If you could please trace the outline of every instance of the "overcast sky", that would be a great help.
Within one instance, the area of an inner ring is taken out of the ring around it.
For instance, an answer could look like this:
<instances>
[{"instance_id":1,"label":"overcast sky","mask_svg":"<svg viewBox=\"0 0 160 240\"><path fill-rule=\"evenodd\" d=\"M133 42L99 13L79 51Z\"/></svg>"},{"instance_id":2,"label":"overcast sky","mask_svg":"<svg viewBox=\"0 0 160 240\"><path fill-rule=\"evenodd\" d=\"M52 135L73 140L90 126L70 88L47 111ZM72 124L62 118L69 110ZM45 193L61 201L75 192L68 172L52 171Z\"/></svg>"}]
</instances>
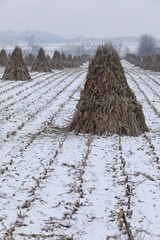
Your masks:
<instances>
[{"instance_id":1,"label":"overcast sky","mask_svg":"<svg viewBox=\"0 0 160 240\"><path fill-rule=\"evenodd\" d=\"M95 37L104 38L120 36L139 36L145 33L149 33L160 39L159 22L160 24L160 0L0 0L0 30L41 30L66 36L76 36Z\"/></svg>"}]
</instances>

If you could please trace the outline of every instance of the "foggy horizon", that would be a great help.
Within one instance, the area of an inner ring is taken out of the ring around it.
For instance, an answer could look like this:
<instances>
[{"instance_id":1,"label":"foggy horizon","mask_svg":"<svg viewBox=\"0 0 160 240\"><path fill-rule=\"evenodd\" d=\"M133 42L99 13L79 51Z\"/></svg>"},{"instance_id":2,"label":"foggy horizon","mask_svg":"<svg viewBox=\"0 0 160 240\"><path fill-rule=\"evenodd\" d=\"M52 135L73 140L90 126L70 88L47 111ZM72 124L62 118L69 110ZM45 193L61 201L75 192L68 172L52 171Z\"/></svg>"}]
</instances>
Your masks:
<instances>
[{"instance_id":1,"label":"foggy horizon","mask_svg":"<svg viewBox=\"0 0 160 240\"><path fill-rule=\"evenodd\" d=\"M87 37L103 39L105 38L126 37L140 37L141 35L146 33L151 34L156 38L160 38L160 34L158 32L158 23L160 19L159 10L160 2L157 0L142 0L140 1L136 0L128 2L128 0L99 0L99 1L83 0L79 2L74 0L68 0L67 2L63 0L44 0L46 1L38 0L14 0L0 0L1 13L0 20L0 31L4 31L8 30L15 31L41 31L68 37Z\"/></svg>"},{"instance_id":2,"label":"foggy horizon","mask_svg":"<svg viewBox=\"0 0 160 240\"><path fill-rule=\"evenodd\" d=\"M143 35L147 34L148 35L152 35L149 33L144 33L140 35L139 36L131 35L126 36L128 35L118 36L118 35L113 37L113 36L106 37L106 38L102 36L103 37L98 37L86 35L87 36L79 35L74 35L68 34L68 35L61 33L59 33L48 31L43 30L39 29L40 30L35 29L31 30L25 29L16 30L12 29L8 29L4 30L0 30L0 32L14 32L18 34L18 33L27 32L31 33L34 32L32 33L40 32L46 34L44 33L48 34L52 34L56 36L56 35L59 36L66 38L88 38L88 39L90 38L102 40L106 39L123 38L139 38Z\"/></svg>"}]
</instances>

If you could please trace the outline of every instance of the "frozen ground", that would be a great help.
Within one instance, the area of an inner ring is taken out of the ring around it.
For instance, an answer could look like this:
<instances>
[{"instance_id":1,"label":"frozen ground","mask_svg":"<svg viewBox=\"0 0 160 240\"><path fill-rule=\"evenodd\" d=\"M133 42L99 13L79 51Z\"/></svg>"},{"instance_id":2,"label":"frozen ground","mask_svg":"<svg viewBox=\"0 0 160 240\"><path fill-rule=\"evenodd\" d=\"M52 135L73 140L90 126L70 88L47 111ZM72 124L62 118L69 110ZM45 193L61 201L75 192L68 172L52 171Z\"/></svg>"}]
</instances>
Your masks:
<instances>
[{"instance_id":1,"label":"frozen ground","mask_svg":"<svg viewBox=\"0 0 160 240\"><path fill-rule=\"evenodd\" d=\"M70 123L82 88L84 84L87 68L83 67L73 70L54 71L53 73L32 73L32 81L26 82L19 81L17 82L0 80L0 212L0 240L6 240L12 239L19 240L37 239L60 240L74 239L81 240L110 240L115 239L160 240L160 164L159 160L160 152L160 74L141 70L123 61L127 79L130 86L143 106L145 116L150 132L139 137L119 137L118 135L101 137L88 135L76 135L67 132L65 127ZM120 216L123 211L127 225ZM2 76L4 69L0 69L0 77Z\"/></svg>"}]
</instances>

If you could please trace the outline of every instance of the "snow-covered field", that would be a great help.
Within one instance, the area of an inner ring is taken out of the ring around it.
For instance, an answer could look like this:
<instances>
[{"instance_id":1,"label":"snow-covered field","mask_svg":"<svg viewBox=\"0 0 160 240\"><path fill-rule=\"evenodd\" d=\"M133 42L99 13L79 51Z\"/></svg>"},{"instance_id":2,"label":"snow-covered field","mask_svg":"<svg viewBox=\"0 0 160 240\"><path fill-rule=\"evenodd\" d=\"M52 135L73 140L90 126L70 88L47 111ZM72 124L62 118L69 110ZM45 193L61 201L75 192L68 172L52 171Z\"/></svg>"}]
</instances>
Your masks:
<instances>
[{"instance_id":1,"label":"snow-covered field","mask_svg":"<svg viewBox=\"0 0 160 240\"><path fill-rule=\"evenodd\" d=\"M0 80L0 240L6 240L12 239L19 240L37 239L60 240L74 239L81 240L110 240L115 239L160 240L160 107L160 74L141 70L124 61L123 62L127 79L130 86L143 106L145 116L150 132L138 137L119 137L118 135L101 137L89 135L77 135L67 132L66 128L72 119L79 96L84 84L87 70L85 66L75 70L54 71L53 73L32 73L32 81L27 82L17 81L6 81ZM124 222L120 217L122 210L125 214L130 233L129 239ZM2 76L4 69L0 69L0 79Z\"/></svg>"}]
</instances>

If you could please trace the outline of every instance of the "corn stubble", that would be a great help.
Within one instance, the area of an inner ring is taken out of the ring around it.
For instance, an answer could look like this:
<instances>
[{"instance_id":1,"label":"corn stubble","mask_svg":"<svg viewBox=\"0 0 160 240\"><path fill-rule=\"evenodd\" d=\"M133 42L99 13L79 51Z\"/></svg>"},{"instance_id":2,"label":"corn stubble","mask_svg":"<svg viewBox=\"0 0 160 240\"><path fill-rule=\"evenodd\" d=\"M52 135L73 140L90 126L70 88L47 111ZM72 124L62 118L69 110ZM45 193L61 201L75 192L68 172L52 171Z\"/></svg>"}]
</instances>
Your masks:
<instances>
[{"instance_id":1,"label":"corn stubble","mask_svg":"<svg viewBox=\"0 0 160 240\"><path fill-rule=\"evenodd\" d=\"M77 105L75 114L69 127L70 132L74 130L77 133L90 133L98 135L103 135L107 133L111 134L115 134L133 136L137 136L148 130L146 125L142 107L138 102L135 95L129 87L125 77L124 72L119 57L117 53L113 48L111 44L104 44L106 45L99 46L96 53L94 57L90 62L88 69L88 72L84 89L81 93L80 99Z\"/></svg>"}]
</instances>

